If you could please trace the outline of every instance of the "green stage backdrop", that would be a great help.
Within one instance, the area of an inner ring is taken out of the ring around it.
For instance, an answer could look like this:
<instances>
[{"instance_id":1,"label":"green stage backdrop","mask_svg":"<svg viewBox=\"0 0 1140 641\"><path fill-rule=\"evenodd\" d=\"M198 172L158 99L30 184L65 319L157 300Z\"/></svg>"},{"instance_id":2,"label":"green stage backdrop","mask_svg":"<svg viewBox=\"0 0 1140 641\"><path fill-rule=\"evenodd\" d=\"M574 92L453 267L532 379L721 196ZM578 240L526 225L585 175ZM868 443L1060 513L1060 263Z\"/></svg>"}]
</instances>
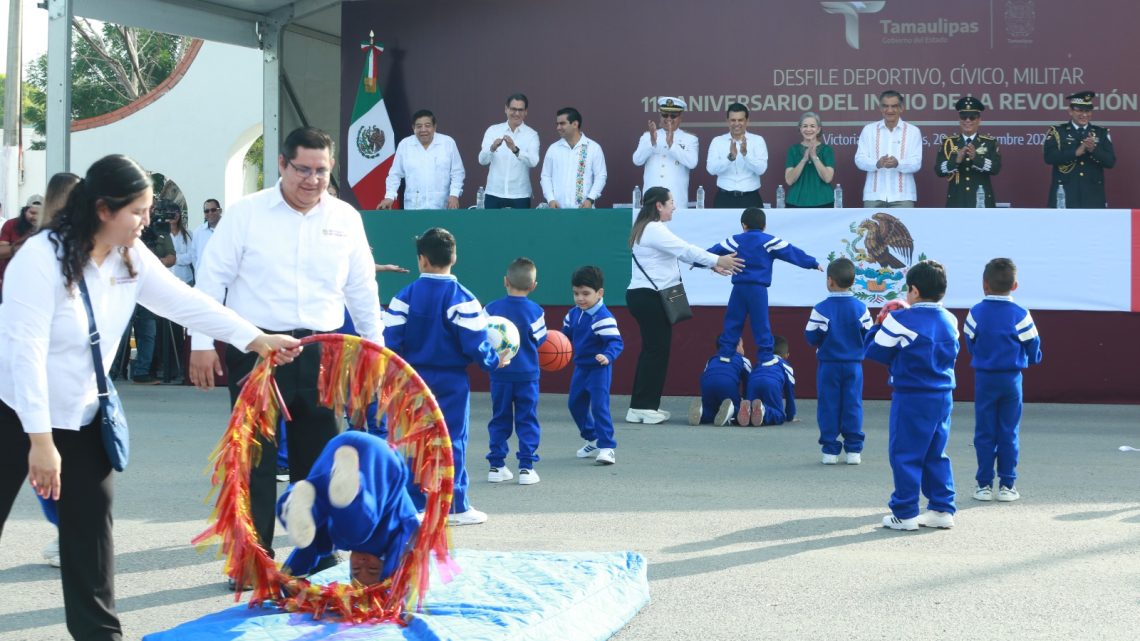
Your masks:
<instances>
[{"instance_id":1,"label":"green stage backdrop","mask_svg":"<svg viewBox=\"0 0 1140 641\"><path fill-rule=\"evenodd\" d=\"M625 289L629 286L631 265L628 243L632 219L629 209L569 210L540 210L362 211L366 233L377 262L398 264L411 270L408 274L384 273L378 275L382 302L386 304L396 292L418 276L414 238L431 227L444 227L457 238L457 263L452 272L485 304L505 295L503 277L510 262L521 255L536 261L538 272L538 287L530 298L541 305L571 305L570 276L575 268L589 264L599 265L604 270L607 306L625 306Z\"/></svg>"}]
</instances>

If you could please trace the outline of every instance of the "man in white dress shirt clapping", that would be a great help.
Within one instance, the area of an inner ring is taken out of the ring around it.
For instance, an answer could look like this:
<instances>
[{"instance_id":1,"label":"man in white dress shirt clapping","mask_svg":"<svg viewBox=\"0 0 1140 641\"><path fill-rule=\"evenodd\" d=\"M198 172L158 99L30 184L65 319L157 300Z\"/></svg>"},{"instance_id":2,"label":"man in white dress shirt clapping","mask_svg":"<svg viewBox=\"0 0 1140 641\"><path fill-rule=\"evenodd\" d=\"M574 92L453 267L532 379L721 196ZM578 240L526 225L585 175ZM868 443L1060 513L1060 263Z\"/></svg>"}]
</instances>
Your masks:
<instances>
[{"instance_id":1,"label":"man in white dress shirt clapping","mask_svg":"<svg viewBox=\"0 0 1140 641\"><path fill-rule=\"evenodd\" d=\"M436 132L436 116L430 110L419 110L413 114L414 134L400 141L397 147L394 160L386 181L386 194L378 209L391 209L397 196L401 180L405 181L404 200L404 209L458 209L466 172L453 138Z\"/></svg>"},{"instance_id":2,"label":"man in white dress shirt clapping","mask_svg":"<svg viewBox=\"0 0 1140 641\"><path fill-rule=\"evenodd\" d=\"M632 159L636 166L645 166L643 188L647 190L652 187L659 186L668 188L678 208L687 208L689 200L689 173L699 162L698 140L696 136L680 129L683 113L687 106L683 99L673 97L659 97L660 127L650 120L647 132L642 134Z\"/></svg>"},{"instance_id":3,"label":"man in white dress shirt clapping","mask_svg":"<svg viewBox=\"0 0 1140 641\"><path fill-rule=\"evenodd\" d=\"M900 119L905 107L902 95L896 91L888 90L880 93L880 110L884 119L867 124L861 132L854 161L857 167L867 173L863 194L863 206L867 208L915 207L916 189L914 175L921 169L922 137L920 129Z\"/></svg>"},{"instance_id":4,"label":"man in white dress shirt clapping","mask_svg":"<svg viewBox=\"0 0 1140 641\"><path fill-rule=\"evenodd\" d=\"M540 181L544 197L551 208L594 208L606 183L607 173L604 156L599 144L581 133L582 117L576 108L566 107L556 113L556 129L561 139L549 147L544 158Z\"/></svg>"},{"instance_id":5,"label":"man in white dress shirt clapping","mask_svg":"<svg viewBox=\"0 0 1140 641\"><path fill-rule=\"evenodd\" d=\"M507 98L505 111L508 121L490 126L484 135L478 160L481 165L489 165L484 204L485 209L515 208L520 209L530 208L532 192L530 170L537 166L539 161L539 138L537 132L525 124L528 108L528 99L524 94L516 93Z\"/></svg>"},{"instance_id":6,"label":"man in white dress shirt clapping","mask_svg":"<svg viewBox=\"0 0 1140 641\"><path fill-rule=\"evenodd\" d=\"M761 184L760 176L766 171L768 162L768 151L763 137L747 132L749 112L746 106L738 102L730 105L727 110L729 133L714 138L710 144L706 167L708 173L716 177L717 191L713 207L731 209L764 206L759 191Z\"/></svg>"}]
</instances>

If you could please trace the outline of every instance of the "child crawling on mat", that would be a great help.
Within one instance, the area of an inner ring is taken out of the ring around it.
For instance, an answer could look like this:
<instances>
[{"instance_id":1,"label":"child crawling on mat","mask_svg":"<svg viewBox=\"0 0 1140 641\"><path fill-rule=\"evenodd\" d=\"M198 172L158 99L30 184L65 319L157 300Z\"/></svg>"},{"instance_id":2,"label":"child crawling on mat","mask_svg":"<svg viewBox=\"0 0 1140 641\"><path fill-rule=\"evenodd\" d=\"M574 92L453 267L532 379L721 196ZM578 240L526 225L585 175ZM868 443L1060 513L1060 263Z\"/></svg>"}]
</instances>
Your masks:
<instances>
[{"instance_id":1,"label":"child crawling on mat","mask_svg":"<svg viewBox=\"0 0 1140 641\"><path fill-rule=\"evenodd\" d=\"M420 527L416 510L406 489L408 472L406 464L385 440L366 432L348 431L331 439L315 462L307 478L288 488L278 501L278 516L296 548L285 563L294 576L303 576L312 572L321 558L331 555L337 549L350 551L351 579L367 586L380 582L392 576L398 567L404 550Z\"/></svg>"}]
</instances>

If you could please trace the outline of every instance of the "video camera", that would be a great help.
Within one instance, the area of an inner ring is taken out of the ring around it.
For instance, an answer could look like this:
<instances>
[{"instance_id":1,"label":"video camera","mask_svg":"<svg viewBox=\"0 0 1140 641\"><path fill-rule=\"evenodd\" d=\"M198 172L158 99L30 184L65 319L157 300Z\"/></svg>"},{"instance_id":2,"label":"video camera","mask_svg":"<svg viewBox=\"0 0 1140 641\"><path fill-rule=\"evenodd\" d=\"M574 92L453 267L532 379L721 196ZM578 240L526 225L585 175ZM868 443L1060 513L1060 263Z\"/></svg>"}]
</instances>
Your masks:
<instances>
[{"instance_id":1,"label":"video camera","mask_svg":"<svg viewBox=\"0 0 1140 641\"><path fill-rule=\"evenodd\" d=\"M160 235L168 235L170 231L170 221L182 213L181 208L174 201L156 198L150 216L150 225L143 231L141 238L145 244L153 250Z\"/></svg>"}]
</instances>

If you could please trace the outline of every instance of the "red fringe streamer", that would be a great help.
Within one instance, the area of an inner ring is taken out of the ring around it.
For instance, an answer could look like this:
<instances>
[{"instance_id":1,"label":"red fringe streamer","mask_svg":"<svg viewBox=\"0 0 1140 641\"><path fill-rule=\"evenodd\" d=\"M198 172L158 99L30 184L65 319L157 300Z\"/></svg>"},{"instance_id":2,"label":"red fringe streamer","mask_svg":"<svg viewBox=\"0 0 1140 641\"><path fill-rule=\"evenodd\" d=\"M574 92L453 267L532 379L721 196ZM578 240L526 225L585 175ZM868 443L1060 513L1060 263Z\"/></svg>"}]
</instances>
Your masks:
<instances>
[{"instance_id":1,"label":"red fringe streamer","mask_svg":"<svg viewBox=\"0 0 1140 641\"><path fill-rule=\"evenodd\" d=\"M275 365L272 359L260 361L247 378L233 410L226 432L210 457L213 464L212 485L218 496L207 528L191 541L201 547L217 541L226 560L224 572L236 582L235 601L251 585L250 607L268 602L290 612L308 612L315 620L328 616L351 622L402 622L406 609L420 609L428 588L432 558L445 583L459 570L451 558L447 524L454 486L454 472L450 437L441 412L431 391L413 369L394 352L358 337L335 334L319 334L301 340L302 344L322 349L318 389L320 402L339 416L346 414L357 429L364 425L366 407L377 398L380 412L388 415L389 440L409 463L413 477L426 496L425 516L413 545L406 551L395 574L382 583L367 587L334 583L320 587L284 572L258 544L249 509L249 476L262 454L257 438L274 439L279 417L286 412L273 377Z\"/></svg>"}]
</instances>

